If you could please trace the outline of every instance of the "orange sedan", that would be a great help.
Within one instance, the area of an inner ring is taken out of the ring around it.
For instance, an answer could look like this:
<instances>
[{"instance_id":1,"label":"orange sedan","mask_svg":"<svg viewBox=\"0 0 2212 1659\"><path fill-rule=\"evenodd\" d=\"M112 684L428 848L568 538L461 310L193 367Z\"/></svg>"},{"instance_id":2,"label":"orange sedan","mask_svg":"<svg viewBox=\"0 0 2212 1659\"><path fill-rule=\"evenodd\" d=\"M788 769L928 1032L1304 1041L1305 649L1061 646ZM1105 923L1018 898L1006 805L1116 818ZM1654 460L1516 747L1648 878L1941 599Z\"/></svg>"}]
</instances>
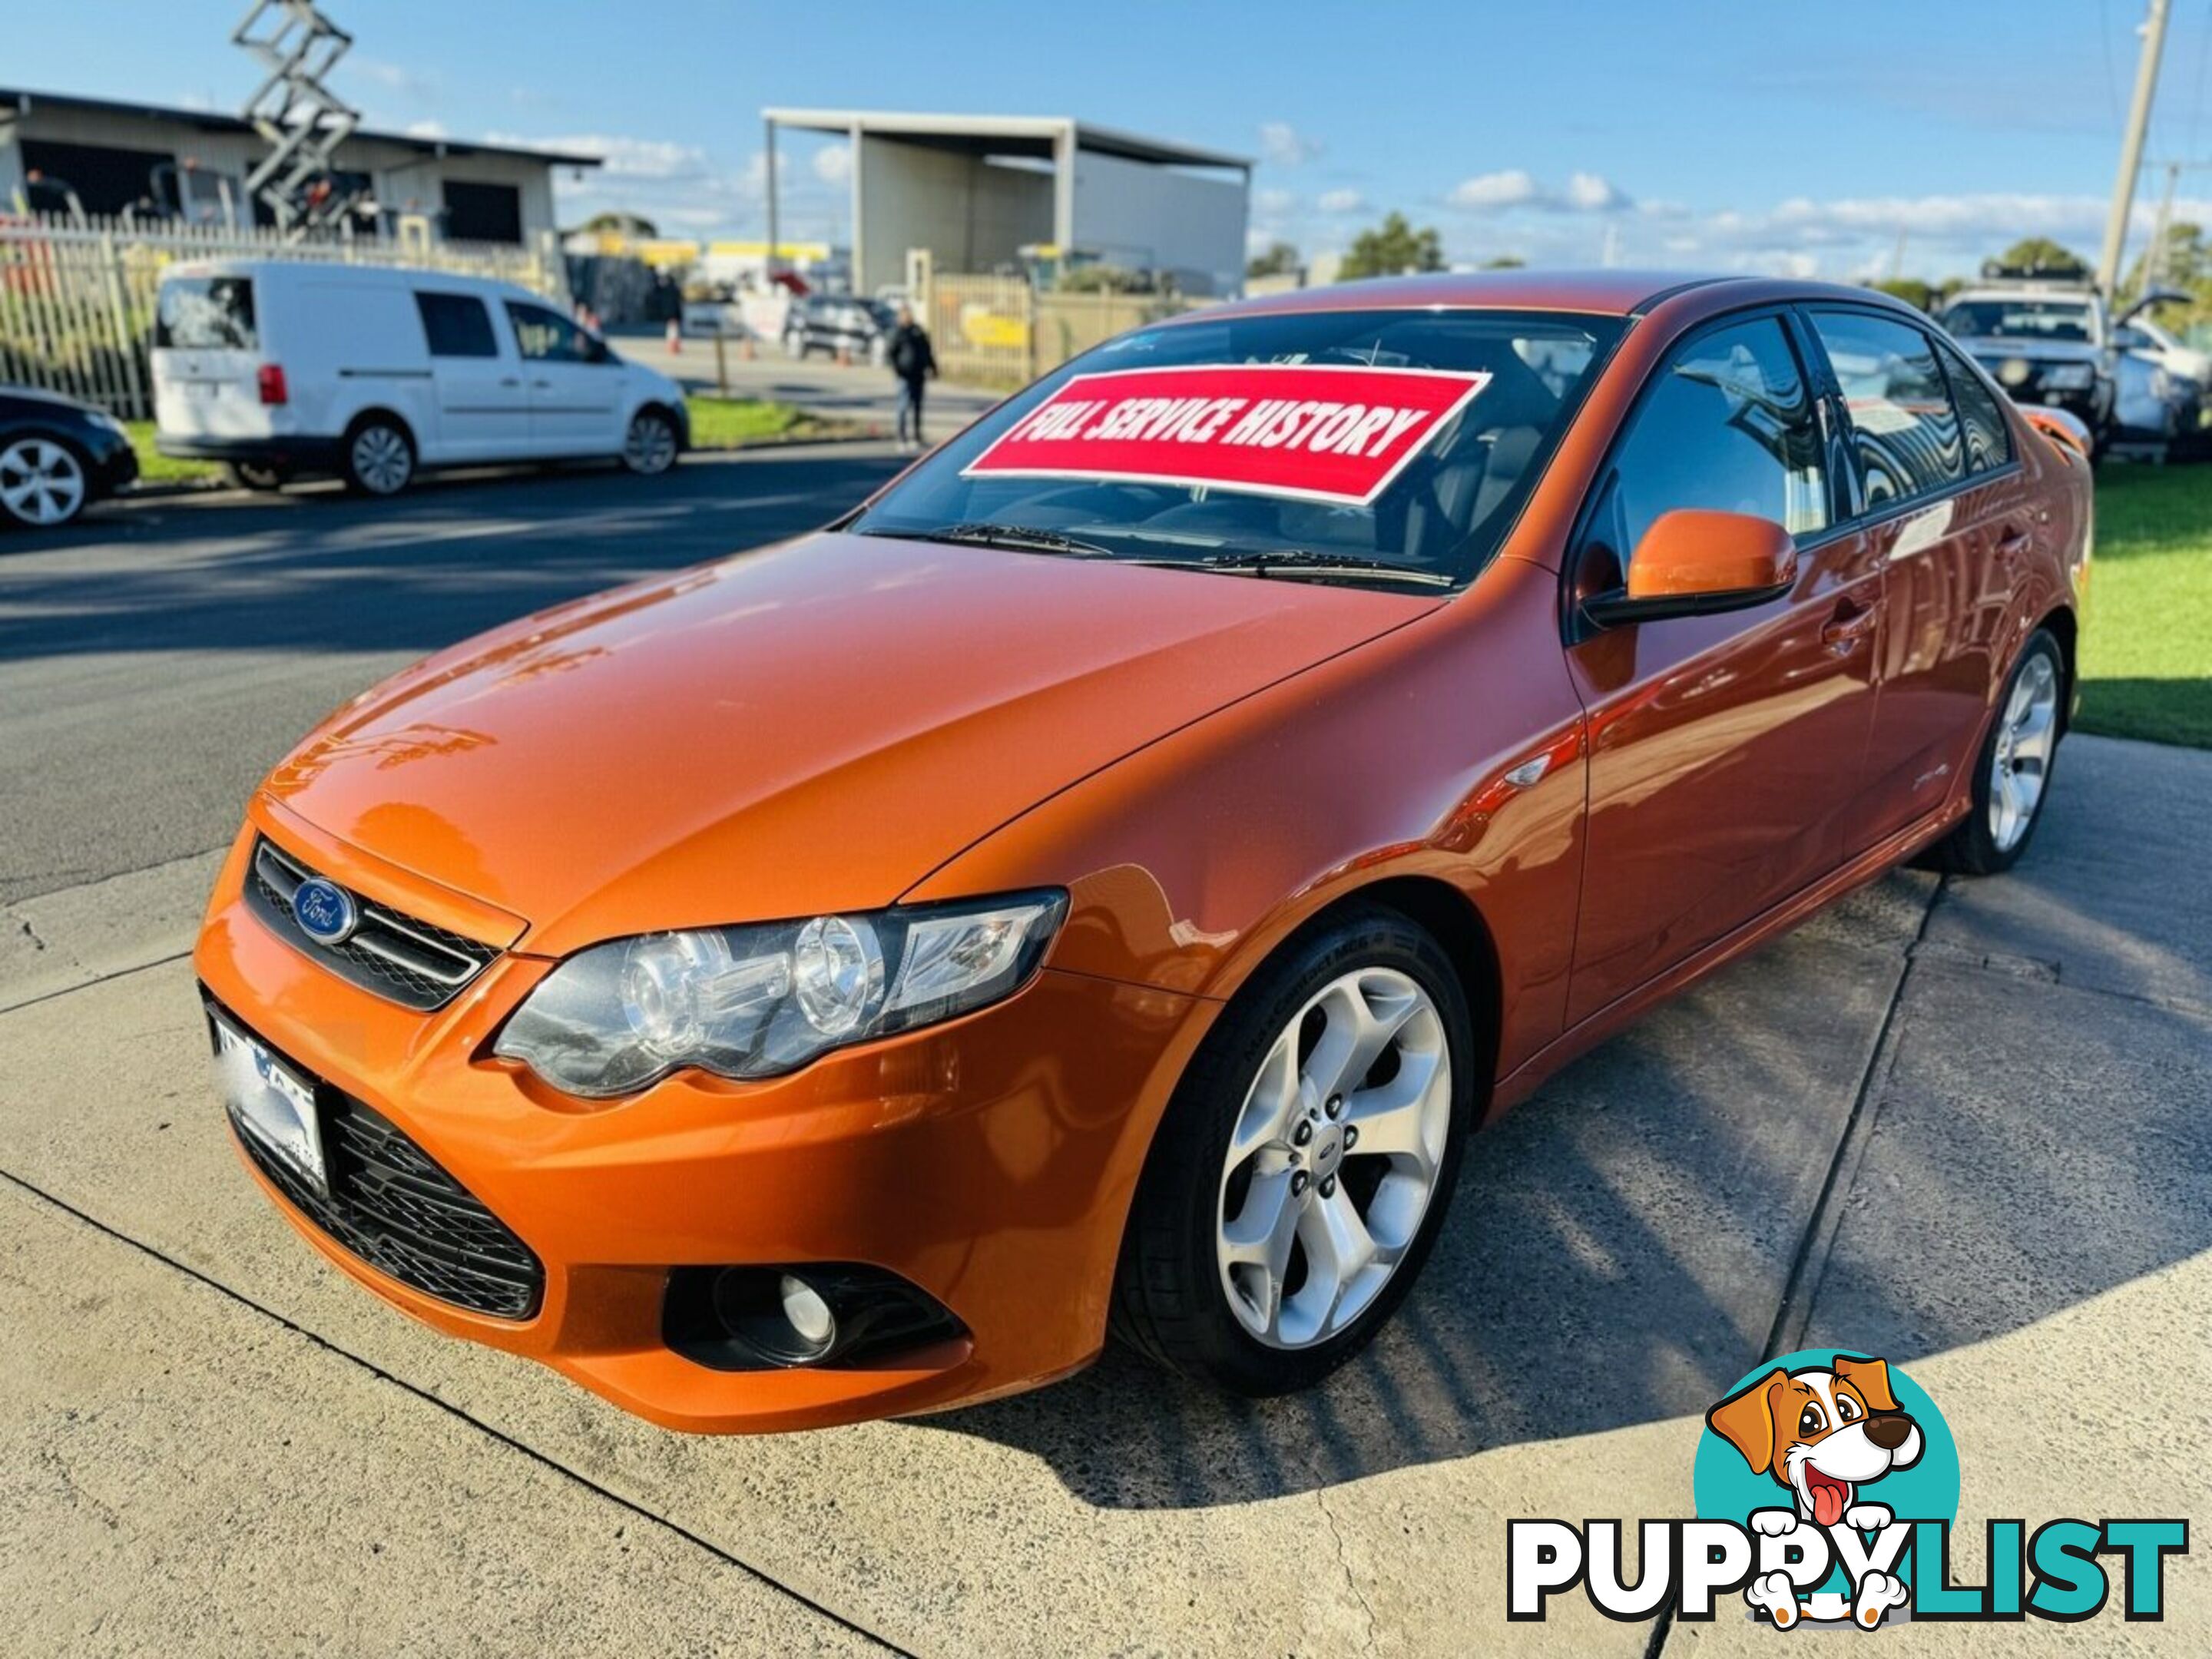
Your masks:
<instances>
[{"instance_id":1,"label":"orange sedan","mask_svg":"<svg viewBox=\"0 0 2212 1659\"><path fill-rule=\"evenodd\" d=\"M1167 1364L1248 1394L1310 1385L1357 1352L1408 1291L1442 1225L1467 1135L1653 1002L1916 854L1976 875L2005 869L2032 836L2070 708L2090 520L2088 466L2061 422L2022 414L1925 318L1863 289L1609 273L1404 279L1217 307L1118 337L1013 398L822 533L552 610L430 658L340 709L266 779L221 876L195 956L240 1152L275 1203L333 1263L428 1323L539 1359L635 1413L684 1430L775 1431L941 1407L1037 1385L1086 1364L1114 1331Z\"/></svg>"}]
</instances>

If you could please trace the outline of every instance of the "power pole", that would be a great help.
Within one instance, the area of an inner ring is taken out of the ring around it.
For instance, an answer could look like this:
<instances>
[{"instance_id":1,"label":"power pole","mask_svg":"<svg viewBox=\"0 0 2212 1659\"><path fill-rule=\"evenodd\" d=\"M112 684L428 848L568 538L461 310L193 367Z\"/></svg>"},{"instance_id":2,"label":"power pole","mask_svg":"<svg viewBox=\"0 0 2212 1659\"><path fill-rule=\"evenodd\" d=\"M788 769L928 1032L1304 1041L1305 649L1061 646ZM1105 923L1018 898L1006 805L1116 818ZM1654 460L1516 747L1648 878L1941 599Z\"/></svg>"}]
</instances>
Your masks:
<instances>
[{"instance_id":1,"label":"power pole","mask_svg":"<svg viewBox=\"0 0 2212 1659\"><path fill-rule=\"evenodd\" d=\"M2179 163L2170 162L2166 165L2166 180L2153 224L2151 242L2144 255L2142 293L2148 293L2165 281L2168 237L2172 206L2182 167Z\"/></svg>"},{"instance_id":2,"label":"power pole","mask_svg":"<svg viewBox=\"0 0 2212 1659\"><path fill-rule=\"evenodd\" d=\"M2136 80L2099 267L2098 285L2108 300L2116 299L2130 217L2158 77L2169 17L2170 0L2149 0Z\"/></svg>"}]
</instances>

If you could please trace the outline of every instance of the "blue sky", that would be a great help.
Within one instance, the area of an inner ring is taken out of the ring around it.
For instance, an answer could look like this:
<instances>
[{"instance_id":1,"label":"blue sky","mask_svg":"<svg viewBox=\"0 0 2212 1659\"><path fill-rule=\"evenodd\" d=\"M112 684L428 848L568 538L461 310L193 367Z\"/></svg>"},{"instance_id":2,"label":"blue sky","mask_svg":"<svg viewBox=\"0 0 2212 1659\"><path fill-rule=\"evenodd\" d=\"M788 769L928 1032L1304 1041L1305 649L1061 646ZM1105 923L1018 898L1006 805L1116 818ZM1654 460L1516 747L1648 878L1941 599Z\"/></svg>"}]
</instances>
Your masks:
<instances>
[{"instance_id":1,"label":"blue sky","mask_svg":"<svg viewBox=\"0 0 2212 1659\"><path fill-rule=\"evenodd\" d=\"M1328 250L1393 207L1439 228L1455 261L1511 253L1540 263L1595 263L1610 241L1620 262L1856 276L1887 270L1905 234L1904 269L1924 276L1966 270L2021 233L2051 234L2094 254L2134 69L2142 0L1760 0L1760 3L1422 0L1422 3L1050 3L755 5L552 0L325 0L357 43L333 79L374 125L592 149L608 164L585 185L563 185L563 214L631 206L675 234L762 233L761 106L772 103L1075 116L1256 157L1253 236ZM234 1L74 0L14 8L3 77L29 87L234 109L256 82L252 63L228 41ZM2212 0L2177 0L2150 155L2212 161ZM834 143L793 142L783 169L791 232L843 239L843 152ZM2184 212L2212 218L2212 169L2184 175ZM2151 175L2137 212L2143 222L2160 179Z\"/></svg>"}]
</instances>

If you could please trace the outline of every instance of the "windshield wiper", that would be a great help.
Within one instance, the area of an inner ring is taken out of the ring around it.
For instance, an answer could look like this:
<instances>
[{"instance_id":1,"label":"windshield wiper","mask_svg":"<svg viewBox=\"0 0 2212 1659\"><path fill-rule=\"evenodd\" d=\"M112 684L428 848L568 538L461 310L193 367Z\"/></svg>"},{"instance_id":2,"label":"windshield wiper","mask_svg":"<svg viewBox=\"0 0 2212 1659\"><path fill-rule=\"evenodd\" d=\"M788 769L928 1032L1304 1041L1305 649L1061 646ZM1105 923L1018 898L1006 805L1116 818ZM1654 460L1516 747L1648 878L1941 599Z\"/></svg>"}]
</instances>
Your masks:
<instances>
[{"instance_id":1,"label":"windshield wiper","mask_svg":"<svg viewBox=\"0 0 2212 1659\"><path fill-rule=\"evenodd\" d=\"M1115 556L1110 550L1046 528L974 521L913 531L884 528L862 531L860 534L911 540L982 546L1085 557L1104 558Z\"/></svg>"},{"instance_id":2,"label":"windshield wiper","mask_svg":"<svg viewBox=\"0 0 2212 1659\"><path fill-rule=\"evenodd\" d=\"M1166 567L1249 573L1263 577L1277 574L1297 580L1339 575L1394 581L1426 586L1452 586L1457 579L1444 573L1417 569L1382 560L1348 554L1334 554L1304 549L1230 550L1193 558L1146 558L1136 562Z\"/></svg>"}]
</instances>

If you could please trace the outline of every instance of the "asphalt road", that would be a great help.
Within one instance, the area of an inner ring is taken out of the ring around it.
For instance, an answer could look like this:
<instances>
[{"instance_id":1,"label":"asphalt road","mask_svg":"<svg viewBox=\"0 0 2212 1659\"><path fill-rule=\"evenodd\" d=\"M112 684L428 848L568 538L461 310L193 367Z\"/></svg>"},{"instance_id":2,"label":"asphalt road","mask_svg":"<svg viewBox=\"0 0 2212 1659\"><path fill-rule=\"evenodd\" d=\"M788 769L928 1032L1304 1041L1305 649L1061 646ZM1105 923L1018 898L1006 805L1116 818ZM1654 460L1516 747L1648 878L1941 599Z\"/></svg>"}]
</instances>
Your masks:
<instances>
[{"instance_id":1,"label":"asphalt road","mask_svg":"<svg viewBox=\"0 0 2212 1659\"><path fill-rule=\"evenodd\" d=\"M2066 744L2039 840L2010 877L1976 884L1899 872L1698 987L1577 1066L1477 1143L1424 1283L1368 1354L1310 1395L1249 1405L1178 1383L1119 1353L1054 1389L931 1419L750 1441L686 1439L641 1425L530 1364L429 1334L323 1267L240 1172L204 1077L204 1040L185 951L242 798L258 772L328 706L420 652L531 606L817 523L895 465L854 448L691 465L664 485L588 477L452 482L393 507L211 500L124 509L67 535L0 541L0 1595L11 1653L244 1652L1194 1654L1771 1653L1778 1638L1735 1615L1655 1634L1565 1602L1540 1626L1503 1621L1506 1519L1685 1516L1702 1412L1765 1356L1816 1344L1883 1354L1931 1391L1957 1437L1965 1477L1954 1576L1976 1581L1982 1517L2193 1516L2212 1504L2212 884L2203 877L2212 755L2078 738ZM2212 1582L2199 1550L2169 1566L2166 1624L1924 1626L1896 1638L1929 1653L2206 1651Z\"/></svg>"},{"instance_id":2,"label":"asphalt road","mask_svg":"<svg viewBox=\"0 0 2212 1659\"><path fill-rule=\"evenodd\" d=\"M270 497L196 495L99 509L66 532L0 533L0 750L9 833L0 842L0 904L159 863L227 842L251 786L318 718L353 693L427 652L531 611L655 571L681 567L810 530L857 501L900 465L884 446L823 446L693 458L659 480L639 480L613 470L480 472L437 478L392 505L356 501L331 486Z\"/></svg>"}]
</instances>

